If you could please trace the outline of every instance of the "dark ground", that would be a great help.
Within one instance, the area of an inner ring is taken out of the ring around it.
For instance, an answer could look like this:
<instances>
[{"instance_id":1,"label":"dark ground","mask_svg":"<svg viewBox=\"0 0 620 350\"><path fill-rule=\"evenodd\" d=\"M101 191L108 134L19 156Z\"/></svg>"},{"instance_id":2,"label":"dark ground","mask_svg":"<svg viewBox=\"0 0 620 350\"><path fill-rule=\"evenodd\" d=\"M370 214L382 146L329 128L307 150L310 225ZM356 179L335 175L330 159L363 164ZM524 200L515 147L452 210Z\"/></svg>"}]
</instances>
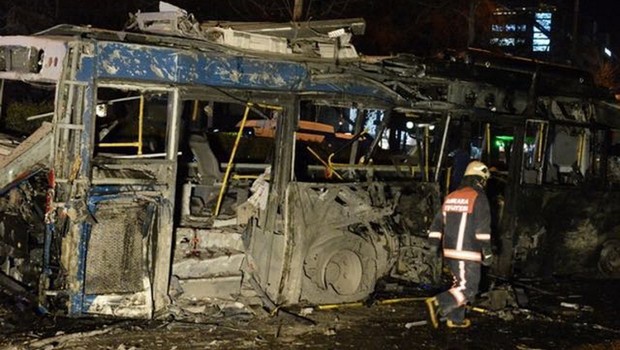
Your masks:
<instances>
[{"instance_id":1,"label":"dark ground","mask_svg":"<svg viewBox=\"0 0 620 350\"><path fill-rule=\"evenodd\" d=\"M140 321L93 319L72 319L37 316L27 310L22 311L13 303L5 303L0 309L0 349L251 349L521 349L620 349L620 280L562 280L550 282L523 282L528 300L527 306L519 307L513 304L491 314L471 313L472 327L465 329L449 329L444 326L437 330L431 329L428 325L412 326L407 323L426 320L426 310L423 302L403 302L386 305L347 307L326 311L314 311L306 317L316 321L317 325L306 325L290 318L270 316L258 309L252 318L233 316L208 318L200 324L175 321ZM500 289L508 287L505 283Z\"/></svg>"}]
</instances>

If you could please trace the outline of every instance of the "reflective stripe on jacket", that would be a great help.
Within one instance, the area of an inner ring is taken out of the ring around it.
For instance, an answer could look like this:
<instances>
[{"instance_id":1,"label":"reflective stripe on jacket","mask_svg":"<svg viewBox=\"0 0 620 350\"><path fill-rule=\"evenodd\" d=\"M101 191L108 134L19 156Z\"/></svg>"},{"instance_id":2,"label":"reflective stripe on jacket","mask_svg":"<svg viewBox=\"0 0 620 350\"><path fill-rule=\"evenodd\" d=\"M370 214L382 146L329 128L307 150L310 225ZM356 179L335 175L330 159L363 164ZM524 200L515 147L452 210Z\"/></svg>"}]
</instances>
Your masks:
<instances>
[{"instance_id":1,"label":"reflective stripe on jacket","mask_svg":"<svg viewBox=\"0 0 620 350\"><path fill-rule=\"evenodd\" d=\"M490 213L488 199L484 193L466 185L449 194L444 201L441 211L436 215L430 228L429 239L434 243L439 244L439 241L443 241L443 252L445 258L460 260L477 261L482 261L481 251L483 247L490 247Z\"/></svg>"}]
</instances>

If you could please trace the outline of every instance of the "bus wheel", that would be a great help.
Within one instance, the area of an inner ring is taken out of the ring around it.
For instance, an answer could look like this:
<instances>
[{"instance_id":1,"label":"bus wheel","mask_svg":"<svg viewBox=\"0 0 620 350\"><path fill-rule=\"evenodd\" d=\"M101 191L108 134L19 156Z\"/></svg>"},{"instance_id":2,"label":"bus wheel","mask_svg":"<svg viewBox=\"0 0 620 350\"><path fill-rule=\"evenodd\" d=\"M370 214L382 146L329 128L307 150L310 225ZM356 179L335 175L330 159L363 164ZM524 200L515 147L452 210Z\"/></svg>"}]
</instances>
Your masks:
<instances>
[{"instance_id":1,"label":"bus wheel","mask_svg":"<svg viewBox=\"0 0 620 350\"><path fill-rule=\"evenodd\" d=\"M345 233L334 237L330 238L312 246L307 255L304 264L304 277L302 284L301 299L313 304L349 302L363 299L369 295L374 289L377 277L377 265L375 248L371 243L356 235L349 233Z\"/></svg>"}]
</instances>

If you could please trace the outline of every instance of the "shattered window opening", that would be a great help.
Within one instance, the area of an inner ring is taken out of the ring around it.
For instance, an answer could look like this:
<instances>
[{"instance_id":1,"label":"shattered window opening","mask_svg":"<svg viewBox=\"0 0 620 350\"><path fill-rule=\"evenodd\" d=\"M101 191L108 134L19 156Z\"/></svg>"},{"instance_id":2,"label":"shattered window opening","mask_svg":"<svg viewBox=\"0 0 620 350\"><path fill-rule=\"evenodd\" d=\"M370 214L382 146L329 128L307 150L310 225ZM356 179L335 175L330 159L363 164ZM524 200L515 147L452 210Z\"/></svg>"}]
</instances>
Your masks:
<instances>
[{"instance_id":1,"label":"shattered window opening","mask_svg":"<svg viewBox=\"0 0 620 350\"><path fill-rule=\"evenodd\" d=\"M95 110L96 118L96 131L97 139L95 151L95 155L101 157L107 157L140 158L144 156L149 157L166 158L166 135L168 115L168 93L130 90L123 90L115 88L99 87L97 91L97 105Z\"/></svg>"},{"instance_id":2,"label":"shattered window opening","mask_svg":"<svg viewBox=\"0 0 620 350\"><path fill-rule=\"evenodd\" d=\"M221 206L220 212L230 216L234 211L234 207L249 196L252 183L269 169L274 156L277 121L282 112L251 101L249 106L236 101L211 100L206 96L197 95L195 99L185 101L182 118L184 126L183 134L188 135L181 140L180 175L188 198L183 203L186 220L203 220L214 216L217 208ZM220 199L220 184L234 149L235 151L227 187L224 196ZM240 127L247 108L247 118L239 139L239 143L235 146ZM220 201L220 206L216 205Z\"/></svg>"},{"instance_id":3,"label":"shattered window opening","mask_svg":"<svg viewBox=\"0 0 620 350\"><path fill-rule=\"evenodd\" d=\"M345 180L341 168L359 164L363 157L370 148L383 114L379 111L337 106L311 101L302 101L300 105L300 116L296 133L294 163L294 177L296 181L309 182L329 182Z\"/></svg>"},{"instance_id":4,"label":"shattered window opening","mask_svg":"<svg viewBox=\"0 0 620 350\"><path fill-rule=\"evenodd\" d=\"M1 126L4 131L8 132L15 136L25 136L29 135L41 126L42 122L49 122L52 120L54 108L55 88L54 84L35 83L10 80L4 80L3 96L0 100L2 104L0 119Z\"/></svg>"},{"instance_id":5,"label":"shattered window opening","mask_svg":"<svg viewBox=\"0 0 620 350\"><path fill-rule=\"evenodd\" d=\"M545 183L576 186L586 182L590 182L595 180L600 176L602 163L596 160L600 159L602 150L601 144L602 136L601 131L592 130L586 127L580 127L555 124L550 129L551 141L550 139L549 159L547 163Z\"/></svg>"}]
</instances>

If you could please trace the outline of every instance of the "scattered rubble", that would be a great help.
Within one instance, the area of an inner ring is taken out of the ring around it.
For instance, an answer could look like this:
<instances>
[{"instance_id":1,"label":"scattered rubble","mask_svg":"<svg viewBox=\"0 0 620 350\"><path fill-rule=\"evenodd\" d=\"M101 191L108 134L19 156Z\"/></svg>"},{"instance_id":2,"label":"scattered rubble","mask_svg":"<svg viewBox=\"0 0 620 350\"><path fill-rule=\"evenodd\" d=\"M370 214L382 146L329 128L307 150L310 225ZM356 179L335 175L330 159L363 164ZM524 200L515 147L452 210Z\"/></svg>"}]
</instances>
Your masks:
<instances>
[{"instance_id":1,"label":"scattered rubble","mask_svg":"<svg viewBox=\"0 0 620 350\"><path fill-rule=\"evenodd\" d=\"M23 328L23 333L10 333L5 325L0 331L0 348L13 349L97 348L110 349L138 349L157 348L182 350L194 348L229 349L263 349L299 347L325 348L353 346L371 349L410 344L412 338L423 348L443 348L447 346L476 347L533 349L540 348L572 348L581 344L615 344L620 342L620 330L615 313L617 303L613 302L608 309L595 312L566 308L562 303L580 307L604 302L599 293L606 290L615 295L618 284L605 284L603 288L589 288L565 281L554 283L539 281L531 282L517 281L550 292L554 295L540 293L533 289L523 289L529 300L528 309L514 304L518 288L508 283L495 281L494 293L486 293L471 307L469 316L474 323L466 332L452 331L438 337L436 332L430 332L426 319L426 308L421 301L425 296L403 296L364 303L356 307L325 308L311 307L301 308L299 314L310 312L318 327L292 321L254 309L251 318L225 317L226 312L245 309L241 304L234 302L215 308L198 303L184 308L183 312L195 312L182 317L150 322L135 320L89 326L86 319L80 320L57 318L53 324L32 332L30 328ZM492 294L505 308L498 310L489 310ZM0 321L9 315L0 306ZM564 314L561 310L568 310L576 313ZM51 319L43 316L40 320Z\"/></svg>"},{"instance_id":2,"label":"scattered rubble","mask_svg":"<svg viewBox=\"0 0 620 350\"><path fill-rule=\"evenodd\" d=\"M116 329L116 327L110 327L106 328L90 331L86 332L78 332L69 334L65 334L62 332L52 337L27 342L24 344L27 348L34 349L45 348L46 350L51 348L68 346L72 342L81 341L88 337L92 337L110 333Z\"/></svg>"},{"instance_id":3,"label":"scattered rubble","mask_svg":"<svg viewBox=\"0 0 620 350\"><path fill-rule=\"evenodd\" d=\"M322 333L327 336L332 336L336 335L336 330L333 328L329 328L327 329Z\"/></svg>"},{"instance_id":4,"label":"scattered rubble","mask_svg":"<svg viewBox=\"0 0 620 350\"><path fill-rule=\"evenodd\" d=\"M428 321L424 320L420 320L422 321L407 322L405 325L405 328L409 329L410 328L420 326L424 326L428 324Z\"/></svg>"},{"instance_id":5,"label":"scattered rubble","mask_svg":"<svg viewBox=\"0 0 620 350\"><path fill-rule=\"evenodd\" d=\"M575 310L589 312L593 312L594 310L591 306L585 305L581 305L573 303L562 302L561 301L560 306L567 308L569 308Z\"/></svg>"}]
</instances>

